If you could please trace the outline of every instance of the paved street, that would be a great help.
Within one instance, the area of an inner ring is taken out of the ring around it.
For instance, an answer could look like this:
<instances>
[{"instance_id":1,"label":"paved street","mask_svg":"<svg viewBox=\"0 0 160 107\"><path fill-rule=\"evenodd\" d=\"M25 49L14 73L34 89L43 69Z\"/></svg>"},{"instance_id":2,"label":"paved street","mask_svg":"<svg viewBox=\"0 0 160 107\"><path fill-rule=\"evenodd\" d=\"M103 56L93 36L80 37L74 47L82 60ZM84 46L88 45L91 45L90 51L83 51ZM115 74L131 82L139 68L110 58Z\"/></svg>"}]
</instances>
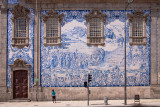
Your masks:
<instances>
[{"instance_id":1,"label":"paved street","mask_svg":"<svg viewBox=\"0 0 160 107\"><path fill-rule=\"evenodd\" d=\"M50 101L41 101L37 102L33 101L31 102L0 102L0 107L87 107L87 101L58 101L55 103L54 103ZM90 106L91 107L110 107L110 106L112 107L117 106L115 107L120 107L124 106L124 100L110 100L108 101L108 105L104 105L104 101L102 100L92 100L91 99L89 107ZM160 99L141 99L140 102L141 102L140 106L147 107L145 106L151 107L156 106L160 107ZM137 104L134 104L134 100L132 98L131 100L127 100L127 105L125 106L139 106L137 102Z\"/></svg>"}]
</instances>

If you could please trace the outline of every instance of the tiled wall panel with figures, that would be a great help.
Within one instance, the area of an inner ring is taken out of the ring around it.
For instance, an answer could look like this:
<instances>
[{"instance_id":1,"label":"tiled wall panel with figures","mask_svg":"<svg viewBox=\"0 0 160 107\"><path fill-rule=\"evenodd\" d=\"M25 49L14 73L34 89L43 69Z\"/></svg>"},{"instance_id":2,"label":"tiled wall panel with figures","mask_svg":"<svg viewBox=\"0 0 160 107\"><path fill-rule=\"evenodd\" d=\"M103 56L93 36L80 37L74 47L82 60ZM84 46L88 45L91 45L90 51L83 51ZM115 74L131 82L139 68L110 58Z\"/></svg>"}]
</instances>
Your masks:
<instances>
[{"instance_id":1,"label":"tiled wall panel with figures","mask_svg":"<svg viewBox=\"0 0 160 107\"><path fill-rule=\"evenodd\" d=\"M92 82L90 82L90 86L95 87L102 87L123 86L124 84L124 36L125 26L125 14L123 10L102 10L101 12L107 15L104 29L105 35L105 46L87 46L87 26L85 18L85 15L91 12L88 10L56 10L60 14L64 13L61 30L61 40L62 46L43 46L44 37L43 39L44 33L44 27L42 17L41 20L41 74L41 85L44 87L83 87L85 81L87 81L87 75L89 72L92 76ZM151 74L150 68L151 64L150 63L150 32L150 15L149 15L147 23L147 45L143 46L129 46L129 22L127 17L126 23L126 27L127 33L126 37L127 41L126 40L127 51L126 56L127 54L127 86L150 86L150 72ZM144 14L150 14L149 10L144 10ZM47 11L42 10L40 14L46 14ZM133 13L131 10L126 13Z\"/></svg>"},{"instance_id":2,"label":"tiled wall panel with figures","mask_svg":"<svg viewBox=\"0 0 160 107\"><path fill-rule=\"evenodd\" d=\"M125 14L123 10L102 10L101 12L106 15L106 20L104 28L105 38L105 46L87 46L87 26L85 16L90 13L90 10L56 10L60 14L65 14L62 21L61 32L61 46L44 46L43 41L44 43L44 27L42 17L41 18L41 32L40 39L41 43L40 48L40 77L41 87L83 87L85 81L87 81L87 76L89 72L92 76L92 82L90 82L90 86L95 87L103 87L124 86L124 42L125 20ZM151 27L150 16L150 10L144 10L144 13L149 15L147 23L147 45L143 46L129 46L129 22L127 17L126 23L126 27L127 33L126 38L127 54L127 86L149 86L151 77L150 78L151 69L150 71L151 64L150 57L151 53L150 38ZM11 19L13 16L8 9L8 40L8 44L7 53L8 51L7 60L7 65L13 64L14 60L21 58L27 62L27 64L32 64L31 71L30 86L33 86L34 74L34 26L34 10L30 9L31 13L29 15L30 19L29 30L29 40L30 46L22 49L15 48L11 46L12 40L12 26ZM7 86L11 88L11 79L10 68L8 65L7 70ZM42 10L40 15L46 14L47 11ZM126 13L132 13L133 11L131 10Z\"/></svg>"},{"instance_id":3,"label":"tiled wall panel with figures","mask_svg":"<svg viewBox=\"0 0 160 107\"><path fill-rule=\"evenodd\" d=\"M9 65L13 64L16 59L20 58L25 61L26 61L28 65L29 64L31 65L31 69L30 76L31 74L30 82L30 86L33 86L33 82L34 76L33 78L34 72L34 45L34 10L32 9L30 9L30 14L28 15L30 19L29 24L29 45L27 48L26 46L23 48L22 49L15 47L12 46L12 22L11 17L12 19L13 15L9 9L8 12L8 28L7 37L8 35L7 39L8 41L7 45L8 43L7 50L8 53L7 58L7 86L10 87L11 87L11 67L10 69Z\"/></svg>"}]
</instances>

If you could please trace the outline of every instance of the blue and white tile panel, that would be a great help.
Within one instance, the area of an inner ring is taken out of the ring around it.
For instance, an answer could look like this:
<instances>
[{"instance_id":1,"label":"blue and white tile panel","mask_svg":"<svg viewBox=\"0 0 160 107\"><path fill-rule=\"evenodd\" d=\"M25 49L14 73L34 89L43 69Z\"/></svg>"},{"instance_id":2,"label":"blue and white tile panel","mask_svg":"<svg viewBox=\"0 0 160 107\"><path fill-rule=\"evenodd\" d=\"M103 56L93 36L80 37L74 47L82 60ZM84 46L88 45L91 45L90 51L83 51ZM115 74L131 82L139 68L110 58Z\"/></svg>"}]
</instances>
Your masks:
<instances>
[{"instance_id":1,"label":"blue and white tile panel","mask_svg":"<svg viewBox=\"0 0 160 107\"><path fill-rule=\"evenodd\" d=\"M85 15L89 13L89 10L59 10L57 11L60 15L62 12L64 16L61 29L62 45L60 46L44 46L43 44L44 38L43 40L44 31L42 17L41 20L41 85L44 87L82 87L85 80L87 80L87 75L88 73L92 74L92 82L89 84L93 87L102 87L123 86L124 84L124 29L125 21L124 15L125 15L124 11L117 11L103 10L102 12L107 15L106 19L105 28L105 46L97 46L99 47L91 46L87 46L86 42L87 34L87 28L86 24ZM151 30L150 21L150 15L147 24L147 29L148 44L145 46L129 46L129 24L127 19L127 45L126 43L127 49L127 86L150 86L150 72L151 74L150 68L151 64L150 63L150 34ZM145 14L150 14L150 11L145 10ZM47 11L41 11L41 14L46 14ZM134 11L127 11L127 13L131 13Z\"/></svg>"},{"instance_id":2,"label":"blue and white tile panel","mask_svg":"<svg viewBox=\"0 0 160 107\"><path fill-rule=\"evenodd\" d=\"M8 0L8 4L18 4L18 0Z\"/></svg>"},{"instance_id":3,"label":"blue and white tile panel","mask_svg":"<svg viewBox=\"0 0 160 107\"><path fill-rule=\"evenodd\" d=\"M24 47L23 49L19 49L15 47L12 47L12 23L11 19L13 16L9 9L8 12L8 23L7 40L8 41L7 44L8 44L7 49L7 86L10 87L11 87L11 68L8 66L11 64L13 64L16 59L21 58L27 62L27 64L31 64L32 65L30 74L31 74L30 82L30 86L32 86L34 81L33 80L34 72L33 74L34 66L34 10L32 9L30 9L30 13L29 15L30 19L29 28L29 47Z\"/></svg>"}]
</instances>

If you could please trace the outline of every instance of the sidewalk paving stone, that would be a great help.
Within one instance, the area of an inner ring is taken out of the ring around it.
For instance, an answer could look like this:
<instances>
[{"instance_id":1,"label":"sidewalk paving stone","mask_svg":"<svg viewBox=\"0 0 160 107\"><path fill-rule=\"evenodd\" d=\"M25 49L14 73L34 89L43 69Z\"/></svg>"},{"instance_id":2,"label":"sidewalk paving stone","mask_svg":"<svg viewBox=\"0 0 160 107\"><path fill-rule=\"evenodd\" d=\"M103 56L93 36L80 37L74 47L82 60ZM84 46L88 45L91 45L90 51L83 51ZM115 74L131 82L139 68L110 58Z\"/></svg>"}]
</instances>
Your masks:
<instances>
[{"instance_id":1,"label":"sidewalk paving stone","mask_svg":"<svg viewBox=\"0 0 160 107\"><path fill-rule=\"evenodd\" d=\"M0 102L0 107L88 107L87 104L87 100L85 101L58 101L55 103L54 103L51 101L41 101L35 102L37 101L25 102ZM140 102L140 106L139 103L134 103L134 99L130 99L128 100L127 101L127 105L124 105L124 100L108 100L108 105L106 105L104 104L104 100L92 100L88 103L90 103L89 107L128 107L126 106L131 107L135 107L139 106L144 107L160 107L160 99L141 99Z\"/></svg>"}]
</instances>

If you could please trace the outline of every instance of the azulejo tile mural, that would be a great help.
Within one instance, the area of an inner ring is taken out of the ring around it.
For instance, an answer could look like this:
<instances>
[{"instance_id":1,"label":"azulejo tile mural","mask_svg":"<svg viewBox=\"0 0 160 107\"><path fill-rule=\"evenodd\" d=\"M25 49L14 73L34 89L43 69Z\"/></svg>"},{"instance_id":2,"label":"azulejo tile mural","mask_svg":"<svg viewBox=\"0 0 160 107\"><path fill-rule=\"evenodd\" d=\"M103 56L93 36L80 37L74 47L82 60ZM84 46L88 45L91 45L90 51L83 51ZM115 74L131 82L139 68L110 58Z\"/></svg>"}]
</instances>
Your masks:
<instances>
[{"instance_id":1,"label":"azulejo tile mural","mask_svg":"<svg viewBox=\"0 0 160 107\"><path fill-rule=\"evenodd\" d=\"M61 38L62 46L44 46L43 44L44 38L43 40L44 31L42 17L41 20L41 86L46 87L82 87L84 82L87 81L87 75L89 72L92 76L92 82L89 84L93 87L101 87L124 86L124 29L125 15L124 11L118 10L114 11L108 10L104 10L101 12L107 15L106 19L105 28L105 46L87 46L86 42L87 38L87 28L86 24L85 15L91 11L85 10L60 10L56 11L60 14L63 13L64 15L61 30ZM146 86L150 85L150 15L147 24L147 29L148 44L145 46L129 46L129 23L127 19L127 45L126 43L127 49L127 86ZM146 10L144 14L150 14L150 11ZM47 11L41 11L41 14L46 14ZM127 11L127 13L131 13L134 11Z\"/></svg>"},{"instance_id":2,"label":"azulejo tile mural","mask_svg":"<svg viewBox=\"0 0 160 107\"><path fill-rule=\"evenodd\" d=\"M26 61L28 65L29 64L32 65L30 75L31 75L30 82L30 86L34 85L33 84L33 78L34 72L33 74L34 66L34 44L33 46L34 42L34 10L32 9L30 9L30 13L29 15L30 19L29 28L29 47L25 47L21 49L15 48L17 47L12 47L12 23L11 19L13 16L9 9L8 12L8 30L7 37L8 41L7 45L8 43L7 52L8 50L7 60L8 64L7 62L7 86L10 87L11 87L11 74L10 70L11 70L9 66L11 64L13 64L16 59L20 58Z\"/></svg>"},{"instance_id":3,"label":"azulejo tile mural","mask_svg":"<svg viewBox=\"0 0 160 107\"><path fill-rule=\"evenodd\" d=\"M8 4L18 4L18 0L8 0Z\"/></svg>"}]
</instances>

